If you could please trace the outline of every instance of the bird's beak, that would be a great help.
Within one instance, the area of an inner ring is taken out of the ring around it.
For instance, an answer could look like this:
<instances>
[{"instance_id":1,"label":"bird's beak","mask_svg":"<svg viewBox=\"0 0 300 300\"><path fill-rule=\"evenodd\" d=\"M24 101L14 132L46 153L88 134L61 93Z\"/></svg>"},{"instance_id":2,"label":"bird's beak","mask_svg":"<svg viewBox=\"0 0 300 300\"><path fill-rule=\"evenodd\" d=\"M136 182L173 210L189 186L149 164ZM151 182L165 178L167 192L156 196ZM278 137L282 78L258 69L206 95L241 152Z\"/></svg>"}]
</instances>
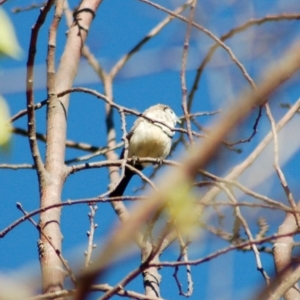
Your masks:
<instances>
[{"instance_id":1,"label":"bird's beak","mask_svg":"<svg viewBox=\"0 0 300 300\"><path fill-rule=\"evenodd\" d=\"M181 124L181 120L176 116L176 119L177 123Z\"/></svg>"}]
</instances>

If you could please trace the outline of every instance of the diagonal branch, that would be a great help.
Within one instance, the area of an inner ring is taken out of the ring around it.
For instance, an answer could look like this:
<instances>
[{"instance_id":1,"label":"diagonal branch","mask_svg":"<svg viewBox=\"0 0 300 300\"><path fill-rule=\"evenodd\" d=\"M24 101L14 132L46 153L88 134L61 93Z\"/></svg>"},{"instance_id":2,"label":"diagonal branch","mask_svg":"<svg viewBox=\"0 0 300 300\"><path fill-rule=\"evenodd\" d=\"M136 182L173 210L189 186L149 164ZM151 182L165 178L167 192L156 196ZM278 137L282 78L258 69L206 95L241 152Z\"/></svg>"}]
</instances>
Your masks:
<instances>
[{"instance_id":1,"label":"diagonal branch","mask_svg":"<svg viewBox=\"0 0 300 300\"><path fill-rule=\"evenodd\" d=\"M166 26L176 17L169 15L162 21L151 30L140 42L136 45L125 55L114 65L110 72L110 77L114 78L118 72L122 69L128 60L137 52L149 41L155 36ZM179 14L183 12L187 7L191 5L194 0L188 0L186 3L174 10L174 14Z\"/></svg>"}]
</instances>

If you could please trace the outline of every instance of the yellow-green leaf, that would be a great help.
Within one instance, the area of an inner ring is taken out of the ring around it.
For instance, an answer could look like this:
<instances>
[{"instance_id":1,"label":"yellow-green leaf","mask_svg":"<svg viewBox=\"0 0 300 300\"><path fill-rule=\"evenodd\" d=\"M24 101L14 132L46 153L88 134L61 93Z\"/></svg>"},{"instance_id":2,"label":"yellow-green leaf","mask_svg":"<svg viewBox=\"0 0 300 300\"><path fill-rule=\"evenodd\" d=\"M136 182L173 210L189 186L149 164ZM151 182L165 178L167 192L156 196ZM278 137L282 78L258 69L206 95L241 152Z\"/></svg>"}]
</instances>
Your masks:
<instances>
[{"instance_id":1,"label":"yellow-green leaf","mask_svg":"<svg viewBox=\"0 0 300 300\"><path fill-rule=\"evenodd\" d=\"M9 118L10 114L9 113L9 109L4 99L0 96L0 147L6 146L8 143L10 139L11 133L10 127L7 122Z\"/></svg>"},{"instance_id":2,"label":"yellow-green leaf","mask_svg":"<svg viewBox=\"0 0 300 300\"><path fill-rule=\"evenodd\" d=\"M177 231L184 235L187 234L193 234L193 231L198 223L200 217L196 205L196 198L192 191L190 183L187 181L182 181L179 185L175 187L167 196L169 211L172 223L176 226Z\"/></svg>"},{"instance_id":3,"label":"yellow-green leaf","mask_svg":"<svg viewBox=\"0 0 300 300\"><path fill-rule=\"evenodd\" d=\"M17 39L14 28L8 16L2 8L0 6L0 55L5 55L9 56L13 58L19 58L21 55L22 51L17 40Z\"/></svg>"}]
</instances>

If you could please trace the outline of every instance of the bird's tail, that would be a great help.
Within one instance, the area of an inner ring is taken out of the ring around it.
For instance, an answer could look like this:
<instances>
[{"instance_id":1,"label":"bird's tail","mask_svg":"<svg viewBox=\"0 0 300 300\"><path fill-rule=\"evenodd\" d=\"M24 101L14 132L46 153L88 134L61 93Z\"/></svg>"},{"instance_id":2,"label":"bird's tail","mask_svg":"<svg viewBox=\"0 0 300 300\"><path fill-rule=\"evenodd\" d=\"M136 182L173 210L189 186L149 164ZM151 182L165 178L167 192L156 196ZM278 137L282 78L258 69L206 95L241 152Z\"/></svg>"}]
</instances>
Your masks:
<instances>
[{"instance_id":1,"label":"bird's tail","mask_svg":"<svg viewBox=\"0 0 300 300\"><path fill-rule=\"evenodd\" d=\"M109 195L109 197L120 197L123 195L126 188L131 179L135 174L135 172L134 172L128 168L126 168L125 171L124 176L118 185ZM134 167L137 169L142 171L143 167L139 165Z\"/></svg>"}]
</instances>

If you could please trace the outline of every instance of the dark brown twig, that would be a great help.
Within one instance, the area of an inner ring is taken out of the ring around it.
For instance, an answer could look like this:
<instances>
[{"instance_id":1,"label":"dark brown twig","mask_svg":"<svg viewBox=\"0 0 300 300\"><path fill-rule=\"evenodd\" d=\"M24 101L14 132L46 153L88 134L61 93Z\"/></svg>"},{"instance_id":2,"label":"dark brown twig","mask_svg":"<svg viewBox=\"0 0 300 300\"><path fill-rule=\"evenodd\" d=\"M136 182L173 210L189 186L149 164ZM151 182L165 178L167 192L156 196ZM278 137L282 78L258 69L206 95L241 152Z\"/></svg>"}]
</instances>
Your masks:
<instances>
[{"instance_id":1,"label":"dark brown twig","mask_svg":"<svg viewBox=\"0 0 300 300\"><path fill-rule=\"evenodd\" d=\"M39 31L45 21L47 15L51 8L54 3L54 0L51 0L41 9L40 14L35 24L32 29L29 46L27 64L26 87L27 108L28 116L28 126L29 142L32 156L37 169L38 176L40 181L42 180L41 177L44 171L44 166L39 150L36 138L35 108L34 101L34 95L33 91L34 83L34 66L36 51L38 37Z\"/></svg>"}]
</instances>

